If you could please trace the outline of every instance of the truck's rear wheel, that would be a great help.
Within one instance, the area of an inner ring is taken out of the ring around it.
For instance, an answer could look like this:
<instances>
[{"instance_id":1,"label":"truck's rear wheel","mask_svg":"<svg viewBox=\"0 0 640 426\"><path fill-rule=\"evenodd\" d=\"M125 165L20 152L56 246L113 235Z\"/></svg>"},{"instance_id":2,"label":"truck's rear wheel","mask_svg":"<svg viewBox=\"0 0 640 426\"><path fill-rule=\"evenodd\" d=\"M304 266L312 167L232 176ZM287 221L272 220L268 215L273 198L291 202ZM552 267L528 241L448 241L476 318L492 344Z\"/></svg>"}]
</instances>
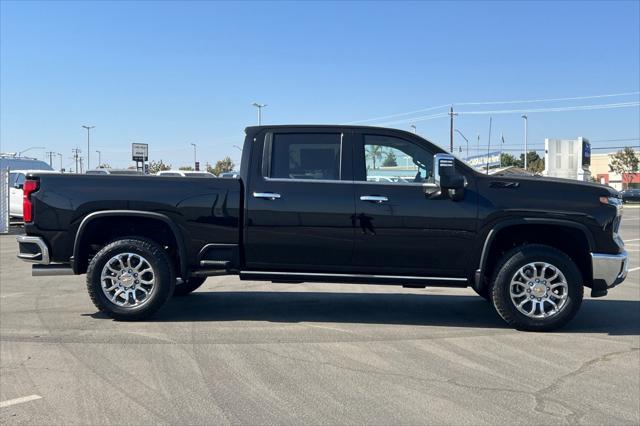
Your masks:
<instances>
[{"instance_id":1,"label":"truck's rear wheel","mask_svg":"<svg viewBox=\"0 0 640 426\"><path fill-rule=\"evenodd\" d=\"M173 295L176 296L183 296L189 294L199 288L205 281L207 277L191 277L187 280L181 280L176 284Z\"/></svg>"},{"instance_id":2,"label":"truck's rear wheel","mask_svg":"<svg viewBox=\"0 0 640 426\"><path fill-rule=\"evenodd\" d=\"M548 331L562 327L574 317L580 307L583 296L583 286L581 274L573 261L564 253L552 247L543 245L528 245L516 248L505 254L496 270L491 289L491 295L494 306L502 318L508 323L519 330L538 331Z\"/></svg>"},{"instance_id":3,"label":"truck's rear wheel","mask_svg":"<svg viewBox=\"0 0 640 426\"><path fill-rule=\"evenodd\" d=\"M87 286L89 294L94 304L99 310L116 319L123 320L137 320L145 318L156 312L167 300L173 292L175 284L175 276L169 257L162 247L150 240L127 238L114 241L101 249L93 258L89 265L87 273Z\"/></svg>"}]
</instances>

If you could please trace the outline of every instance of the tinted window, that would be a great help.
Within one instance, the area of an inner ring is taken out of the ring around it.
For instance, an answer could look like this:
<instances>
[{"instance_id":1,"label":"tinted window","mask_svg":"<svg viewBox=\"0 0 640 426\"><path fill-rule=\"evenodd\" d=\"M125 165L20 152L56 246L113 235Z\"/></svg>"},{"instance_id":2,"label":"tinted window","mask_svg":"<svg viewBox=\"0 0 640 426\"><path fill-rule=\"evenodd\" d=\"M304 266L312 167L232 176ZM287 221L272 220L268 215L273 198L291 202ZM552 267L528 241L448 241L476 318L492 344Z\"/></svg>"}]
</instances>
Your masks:
<instances>
[{"instance_id":1,"label":"tinted window","mask_svg":"<svg viewBox=\"0 0 640 426\"><path fill-rule=\"evenodd\" d=\"M377 182L399 184L433 182L433 153L425 148L412 142L394 137L379 135L364 135L364 156L366 175L366 180L370 182Z\"/></svg>"},{"instance_id":2,"label":"tinted window","mask_svg":"<svg viewBox=\"0 0 640 426\"><path fill-rule=\"evenodd\" d=\"M161 176L177 177L181 177L182 175L178 173L169 172L167 173L164 172L159 175Z\"/></svg>"},{"instance_id":3,"label":"tinted window","mask_svg":"<svg viewBox=\"0 0 640 426\"><path fill-rule=\"evenodd\" d=\"M207 173L192 173L186 172L185 175L187 177L197 177L208 178L215 177L211 174Z\"/></svg>"},{"instance_id":4,"label":"tinted window","mask_svg":"<svg viewBox=\"0 0 640 426\"><path fill-rule=\"evenodd\" d=\"M341 135L337 133L327 134L300 134L284 133L282 134L274 134L271 147L271 158L270 177L275 178L306 179L340 180L340 157Z\"/></svg>"}]
</instances>

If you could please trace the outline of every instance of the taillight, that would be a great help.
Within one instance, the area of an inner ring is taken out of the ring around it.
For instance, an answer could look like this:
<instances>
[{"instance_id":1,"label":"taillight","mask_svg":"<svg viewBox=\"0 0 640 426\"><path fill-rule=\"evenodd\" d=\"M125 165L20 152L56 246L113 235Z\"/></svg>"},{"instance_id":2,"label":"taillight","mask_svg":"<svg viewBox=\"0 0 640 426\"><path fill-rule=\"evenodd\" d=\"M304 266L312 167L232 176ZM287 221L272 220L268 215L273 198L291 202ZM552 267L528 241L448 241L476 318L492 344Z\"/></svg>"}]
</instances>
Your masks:
<instances>
[{"instance_id":1,"label":"taillight","mask_svg":"<svg viewBox=\"0 0 640 426\"><path fill-rule=\"evenodd\" d=\"M39 182L35 180L26 180L23 185L23 218L24 222L33 222L33 206L31 201L30 196L33 192L37 191L39 186Z\"/></svg>"}]
</instances>

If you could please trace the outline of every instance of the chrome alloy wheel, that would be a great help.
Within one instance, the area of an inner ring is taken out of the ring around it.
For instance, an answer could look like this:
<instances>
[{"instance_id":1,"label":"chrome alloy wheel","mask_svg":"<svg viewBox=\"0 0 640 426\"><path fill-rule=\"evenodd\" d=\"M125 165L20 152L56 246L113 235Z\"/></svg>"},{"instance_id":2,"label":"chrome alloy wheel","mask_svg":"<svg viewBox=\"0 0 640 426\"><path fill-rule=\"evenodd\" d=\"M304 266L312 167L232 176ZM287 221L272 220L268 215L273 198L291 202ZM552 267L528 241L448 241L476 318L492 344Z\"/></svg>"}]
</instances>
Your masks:
<instances>
[{"instance_id":1,"label":"chrome alloy wheel","mask_svg":"<svg viewBox=\"0 0 640 426\"><path fill-rule=\"evenodd\" d=\"M565 307L568 297L569 288L564 274L554 265L544 262L534 262L523 266L512 277L510 285L510 293L511 301L520 312L530 318L547 318L557 314Z\"/></svg>"},{"instance_id":2,"label":"chrome alloy wheel","mask_svg":"<svg viewBox=\"0 0 640 426\"><path fill-rule=\"evenodd\" d=\"M132 253L120 253L108 260L102 270L101 275L101 287L104 294L111 302L118 306L128 308L138 307L146 303L149 299L155 288L155 273L150 263L143 257L138 254Z\"/></svg>"}]
</instances>

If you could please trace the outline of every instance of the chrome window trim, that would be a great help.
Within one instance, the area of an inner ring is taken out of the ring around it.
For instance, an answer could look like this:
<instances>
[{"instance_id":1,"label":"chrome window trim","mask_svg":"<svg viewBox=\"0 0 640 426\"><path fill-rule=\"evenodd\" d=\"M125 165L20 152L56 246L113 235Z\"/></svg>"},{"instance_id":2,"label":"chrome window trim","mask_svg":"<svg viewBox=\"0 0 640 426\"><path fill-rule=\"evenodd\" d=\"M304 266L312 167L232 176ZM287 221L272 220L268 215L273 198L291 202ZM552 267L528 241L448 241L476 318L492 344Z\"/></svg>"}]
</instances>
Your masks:
<instances>
[{"instance_id":1,"label":"chrome window trim","mask_svg":"<svg viewBox=\"0 0 640 426\"><path fill-rule=\"evenodd\" d=\"M427 277L413 276L391 275L367 274L351 274L329 273L316 273L294 272L261 271L256 271L247 270L243 271L240 271L240 274L253 275L291 275L315 277L321 277L325 276L328 277L351 278L374 278L389 279L412 280L450 281L461 282L466 282L468 278L446 277Z\"/></svg>"}]
</instances>

